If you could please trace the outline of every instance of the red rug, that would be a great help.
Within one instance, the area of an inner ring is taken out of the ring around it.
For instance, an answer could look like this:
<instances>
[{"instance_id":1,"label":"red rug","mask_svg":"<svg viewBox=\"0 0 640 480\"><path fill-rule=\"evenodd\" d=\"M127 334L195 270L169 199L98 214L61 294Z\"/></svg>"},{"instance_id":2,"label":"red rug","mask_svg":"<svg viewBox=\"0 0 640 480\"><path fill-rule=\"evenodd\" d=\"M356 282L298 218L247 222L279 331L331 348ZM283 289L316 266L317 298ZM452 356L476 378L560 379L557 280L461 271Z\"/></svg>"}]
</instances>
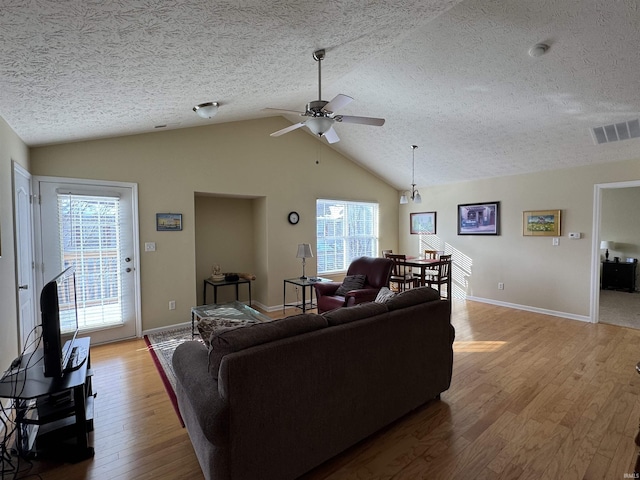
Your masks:
<instances>
[{"instance_id":1,"label":"red rug","mask_svg":"<svg viewBox=\"0 0 640 480\"><path fill-rule=\"evenodd\" d=\"M182 427L184 427L184 423L179 410L175 393L175 384L176 380L171 361L175 348L180 344L191 339L191 327L183 327L183 328L145 335L144 339L156 367L159 373Z\"/></svg>"}]
</instances>

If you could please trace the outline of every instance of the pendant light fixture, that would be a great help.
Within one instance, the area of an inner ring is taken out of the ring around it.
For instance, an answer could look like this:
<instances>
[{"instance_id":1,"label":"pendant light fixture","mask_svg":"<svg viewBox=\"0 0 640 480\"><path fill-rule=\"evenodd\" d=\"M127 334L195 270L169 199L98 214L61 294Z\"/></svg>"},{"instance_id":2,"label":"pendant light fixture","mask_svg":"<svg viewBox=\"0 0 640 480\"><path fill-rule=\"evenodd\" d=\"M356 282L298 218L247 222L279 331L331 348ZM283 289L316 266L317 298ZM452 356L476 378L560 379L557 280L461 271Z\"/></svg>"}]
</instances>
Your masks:
<instances>
[{"instance_id":1,"label":"pendant light fixture","mask_svg":"<svg viewBox=\"0 0 640 480\"><path fill-rule=\"evenodd\" d=\"M410 197L413 202L417 204L421 204L421 196L419 192L415 187L415 150L419 147L416 145L411 145L412 151L412 180ZM400 204L408 204L408 190L405 190L402 194L400 198Z\"/></svg>"}]
</instances>

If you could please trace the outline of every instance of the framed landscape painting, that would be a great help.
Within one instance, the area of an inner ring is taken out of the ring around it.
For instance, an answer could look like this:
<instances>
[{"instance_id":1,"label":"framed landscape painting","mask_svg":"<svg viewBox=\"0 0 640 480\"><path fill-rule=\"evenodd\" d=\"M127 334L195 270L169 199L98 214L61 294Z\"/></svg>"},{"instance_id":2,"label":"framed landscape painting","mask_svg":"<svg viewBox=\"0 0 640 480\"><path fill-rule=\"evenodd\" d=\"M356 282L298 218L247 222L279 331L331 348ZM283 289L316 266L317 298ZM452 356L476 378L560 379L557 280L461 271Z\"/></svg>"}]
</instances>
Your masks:
<instances>
[{"instance_id":1,"label":"framed landscape painting","mask_svg":"<svg viewBox=\"0 0 640 480\"><path fill-rule=\"evenodd\" d=\"M156 213L156 227L157 231L182 231L182 214L166 213Z\"/></svg>"},{"instance_id":2,"label":"framed landscape painting","mask_svg":"<svg viewBox=\"0 0 640 480\"><path fill-rule=\"evenodd\" d=\"M462 204L458 205L458 235L499 235L499 210L500 202L488 202L486 203Z\"/></svg>"},{"instance_id":3,"label":"framed landscape painting","mask_svg":"<svg viewBox=\"0 0 640 480\"><path fill-rule=\"evenodd\" d=\"M410 234L436 234L436 212L422 212L420 213L410 213Z\"/></svg>"},{"instance_id":4,"label":"framed landscape painting","mask_svg":"<svg viewBox=\"0 0 640 480\"><path fill-rule=\"evenodd\" d=\"M540 210L536 211L523 211L523 236L561 236L561 210Z\"/></svg>"}]
</instances>

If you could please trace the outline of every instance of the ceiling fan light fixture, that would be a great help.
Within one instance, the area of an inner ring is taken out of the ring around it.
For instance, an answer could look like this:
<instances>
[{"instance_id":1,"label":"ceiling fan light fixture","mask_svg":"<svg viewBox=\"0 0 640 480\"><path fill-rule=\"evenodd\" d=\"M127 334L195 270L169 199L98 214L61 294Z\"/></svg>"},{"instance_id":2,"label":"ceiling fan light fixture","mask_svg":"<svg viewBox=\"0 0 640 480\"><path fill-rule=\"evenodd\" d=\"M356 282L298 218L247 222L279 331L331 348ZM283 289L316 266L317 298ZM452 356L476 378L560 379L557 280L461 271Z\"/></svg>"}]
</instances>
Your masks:
<instances>
[{"instance_id":1,"label":"ceiling fan light fixture","mask_svg":"<svg viewBox=\"0 0 640 480\"><path fill-rule=\"evenodd\" d=\"M213 118L217 114L219 106L219 102L206 102L193 107L193 111L197 113L201 118L208 119Z\"/></svg>"},{"instance_id":2,"label":"ceiling fan light fixture","mask_svg":"<svg viewBox=\"0 0 640 480\"><path fill-rule=\"evenodd\" d=\"M320 136L324 135L332 126L334 122L333 118L325 117L313 117L306 121L305 124L315 135Z\"/></svg>"}]
</instances>

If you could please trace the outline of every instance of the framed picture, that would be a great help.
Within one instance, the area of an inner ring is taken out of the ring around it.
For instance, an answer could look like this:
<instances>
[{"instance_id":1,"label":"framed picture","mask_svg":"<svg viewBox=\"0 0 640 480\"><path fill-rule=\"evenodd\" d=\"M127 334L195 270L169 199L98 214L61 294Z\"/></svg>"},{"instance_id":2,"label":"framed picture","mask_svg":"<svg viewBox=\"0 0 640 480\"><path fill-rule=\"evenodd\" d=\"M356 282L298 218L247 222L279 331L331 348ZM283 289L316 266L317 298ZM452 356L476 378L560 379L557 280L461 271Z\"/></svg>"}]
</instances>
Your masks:
<instances>
[{"instance_id":1,"label":"framed picture","mask_svg":"<svg viewBox=\"0 0 640 480\"><path fill-rule=\"evenodd\" d=\"M182 231L182 214L166 213L156 213L156 227L157 231Z\"/></svg>"},{"instance_id":2,"label":"framed picture","mask_svg":"<svg viewBox=\"0 0 640 480\"><path fill-rule=\"evenodd\" d=\"M419 213L410 213L410 234L436 234L436 212L423 212Z\"/></svg>"},{"instance_id":3,"label":"framed picture","mask_svg":"<svg viewBox=\"0 0 640 480\"><path fill-rule=\"evenodd\" d=\"M488 202L486 203L462 204L458 205L458 235L499 235L499 210L500 202Z\"/></svg>"},{"instance_id":4,"label":"framed picture","mask_svg":"<svg viewBox=\"0 0 640 480\"><path fill-rule=\"evenodd\" d=\"M523 211L523 236L561 236L561 210L539 210L535 211Z\"/></svg>"}]
</instances>

